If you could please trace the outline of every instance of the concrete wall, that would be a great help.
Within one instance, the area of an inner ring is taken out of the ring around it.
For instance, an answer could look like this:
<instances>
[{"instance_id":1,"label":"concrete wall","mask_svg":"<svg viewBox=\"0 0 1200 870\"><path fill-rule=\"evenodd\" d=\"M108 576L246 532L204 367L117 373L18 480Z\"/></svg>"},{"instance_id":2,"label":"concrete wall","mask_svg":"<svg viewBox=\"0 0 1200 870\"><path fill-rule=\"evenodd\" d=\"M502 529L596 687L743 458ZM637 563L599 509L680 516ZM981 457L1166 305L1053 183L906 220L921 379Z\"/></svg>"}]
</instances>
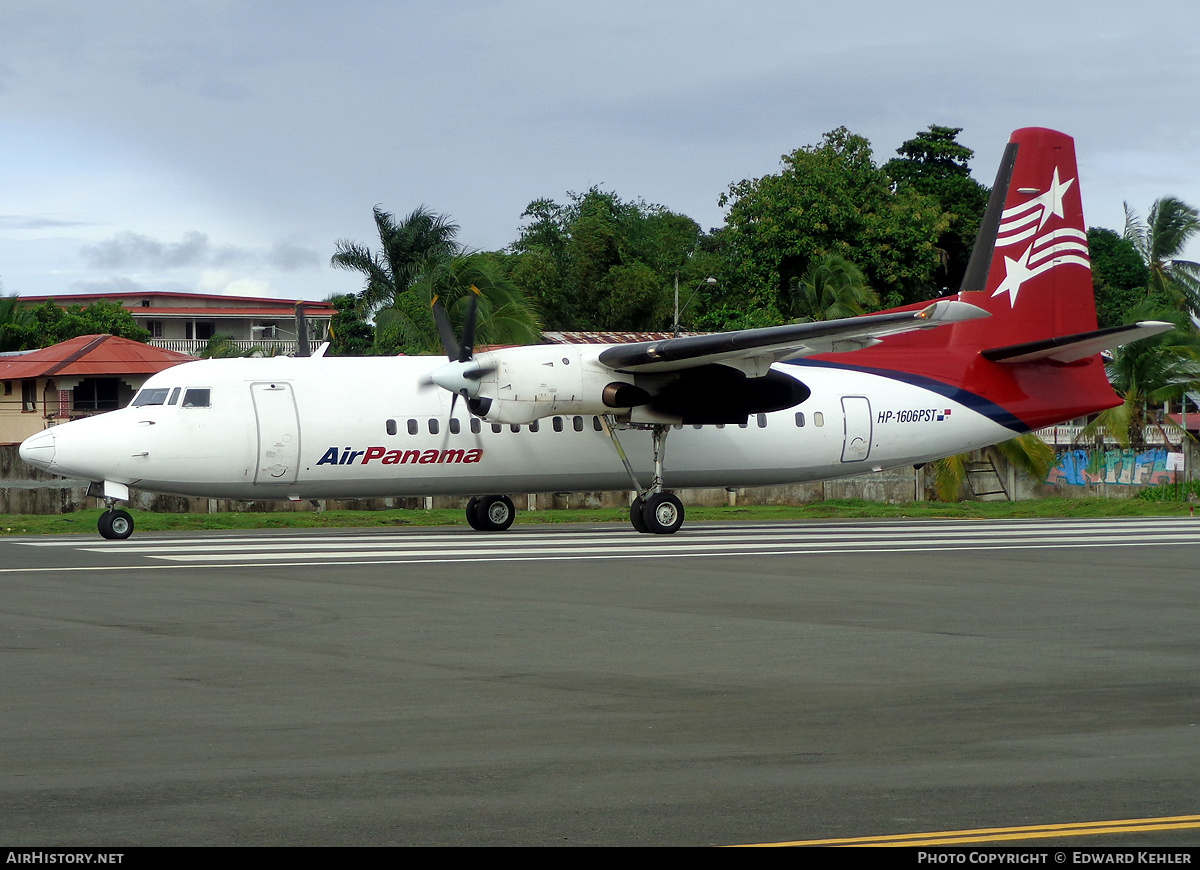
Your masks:
<instances>
[{"instance_id":1,"label":"concrete wall","mask_svg":"<svg viewBox=\"0 0 1200 870\"><path fill-rule=\"evenodd\" d=\"M828 499L863 499L895 503L912 502L923 485L923 475L908 467L843 480L774 487L747 488L729 492L722 488L681 490L678 494L686 506L801 504ZM101 500L86 498L87 481L60 478L35 469L20 461L17 445L0 445L0 514L55 514L102 506ZM205 513L239 511L265 512L314 509L309 502L267 501L250 502L158 495L133 489L130 505L136 509L175 513ZM512 494L517 508L524 510L568 509L628 506L632 494L626 491L547 494ZM326 500L325 509L369 510L439 508L460 508L467 500L459 497L399 497L380 499Z\"/></svg>"},{"instance_id":2,"label":"concrete wall","mask_svg":"<svg viewBox=\"0 0 1200 870\"><path fill-rule=\"evenodd\" d=\"M906 467L844 479L787 486L747 488L730 492L720 488L681 490L678 494L686 506L714 506L802 504L831 499L857 499L897 504L932 498L931 482L923 471ZM16 445L0 445L0 514L59 514L102 505L100 500L86 498L87 481L64 479L33 469L19 460ZM1146 484L1162 480L1162 472L1141 475L1142 485L1107 482L1107 478L1120 481L1123 473L1110 462L1102 464L1103 472L1081 477L1068 463L1079 463L1078 449L1060 448L1069 473L1053 470L1046 480L1035 480L1011 468L1000 466L997 471L1004 488L1016 501L1049 496L1082 497L1131 497L1141 491ZM259 512L313 510L310 502L266 501L250 502L160 495L132 490L131 506L137 509L172 513ZM532 510L625 507L632 497L628 491L543 494L512 494L518 510ZM380 499L326 500L325 509L367 510L441 508L461 508L467 500L460 497L400 497ZM1200 458L1200 452L1192 445L1188 459L1189 477Z\"/></svg>"}]
</instances>

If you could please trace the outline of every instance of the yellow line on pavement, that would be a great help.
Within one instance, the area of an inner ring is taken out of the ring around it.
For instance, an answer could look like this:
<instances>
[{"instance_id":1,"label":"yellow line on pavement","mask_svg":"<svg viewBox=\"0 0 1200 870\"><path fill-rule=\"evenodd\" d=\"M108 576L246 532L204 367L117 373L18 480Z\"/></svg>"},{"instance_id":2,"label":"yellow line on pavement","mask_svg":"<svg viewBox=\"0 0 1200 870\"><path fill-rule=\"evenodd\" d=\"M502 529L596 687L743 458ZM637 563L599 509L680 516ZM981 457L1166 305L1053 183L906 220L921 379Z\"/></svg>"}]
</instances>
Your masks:
<instances>
[{"instance_id":1,"label":"yellow line on pavement","mask_svg":"<svg viewBox=\"0 0 1200 870\"><path fill-rule=\"evenodd\" d=\"M764 847L787 846L925 846L966 844L1098 835L1109 833L1127 833L1200 828L1200 814L1169 817L996 828L988 828L865 837L788 841L784 842L748 844L743 845Z\"/></svg>"}]
</instances>

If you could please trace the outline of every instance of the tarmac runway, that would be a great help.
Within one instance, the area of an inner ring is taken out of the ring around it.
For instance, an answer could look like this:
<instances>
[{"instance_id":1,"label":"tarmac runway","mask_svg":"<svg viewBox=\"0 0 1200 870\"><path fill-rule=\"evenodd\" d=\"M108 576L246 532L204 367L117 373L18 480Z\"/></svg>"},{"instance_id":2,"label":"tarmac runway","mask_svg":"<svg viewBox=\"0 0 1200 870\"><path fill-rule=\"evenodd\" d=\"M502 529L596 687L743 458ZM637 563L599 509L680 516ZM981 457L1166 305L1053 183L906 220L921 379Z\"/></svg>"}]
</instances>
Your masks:
<instances>
[{"instance_id":1,"label":"tarmac runway","mask_svg":"<svg viewBox=\"0 0 1200 870\"><path fill-rule=\"evenodd\" d=\"M640 536L623 526L518 527L503 536L452 529L137 535L127 543L76 537L0 538L0 844L10 846L257 845L684 845L770 843L1125 820L1117 833L1061 832L1022 845L1200 845L1200 520L924 521L688 525L673 537Z\"/></svg>"}]
</instances>

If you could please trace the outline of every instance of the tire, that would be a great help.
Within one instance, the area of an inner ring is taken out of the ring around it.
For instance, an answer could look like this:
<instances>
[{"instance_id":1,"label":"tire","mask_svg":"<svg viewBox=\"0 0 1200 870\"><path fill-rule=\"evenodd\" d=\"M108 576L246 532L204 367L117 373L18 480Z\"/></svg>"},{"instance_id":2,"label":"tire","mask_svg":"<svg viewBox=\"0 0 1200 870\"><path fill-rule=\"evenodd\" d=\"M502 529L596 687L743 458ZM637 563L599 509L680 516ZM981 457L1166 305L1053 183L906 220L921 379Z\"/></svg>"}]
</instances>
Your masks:
<instances>
[{"instance_id":1,"label":"tire","mask_svg":"<svg viewBox=\"0 0 1200 870\"><path fill-rule=\"evenodd\" d=\"M104 538L110 540L123 540L128 538L132 535L134 528L134 523L130 514L123 510L110 510L101 514L97 525L100 535Z\"/></svg>"},{"instance_id":2,"label":"tire","mask_svg":"<svg viewBox=\"0 0 1200 870\"><path fill-rule=\"evenodd\" d=\"M681 502L673 493L661 492L647 497L642 513L642 518L649 532L656 534L673 534L682 526L684 518L684 510Z\"/></svg>"},{"instance_id":3,"label":"tire","mask_svg":"<svg viewBox=\"0 0 1200 870\"><path fill-rule=\"evenodd\" d=\"M482 531L505 531L512 525L515 518L515 507L510 498L504 495L489 495L480 498L475 512Z\"/></svg>"},{"instance_id":4,"label":"tire","mask_svg":"<svg viewBox=\"0 0 1200 870\"><path fill-rule=\"evenodd\" d=\"M475 531L484 531L481 521L478 514L478 509L480 502L480 498L476 496L470 499L466 507L466 517L469 524Z\"/></svg>"},{"instance_id":5,"label":"tire","mask_svg":"<svg viewBox=\"0 0 1200 870\"><path fill-rule=\"evenodd\" d=\"M642 496L638 495L630 505L630 520L632 525L637 532L645 534L650 532L646 525L643 514L645 507L645 502Z\"/></svg>"}]
</instances>

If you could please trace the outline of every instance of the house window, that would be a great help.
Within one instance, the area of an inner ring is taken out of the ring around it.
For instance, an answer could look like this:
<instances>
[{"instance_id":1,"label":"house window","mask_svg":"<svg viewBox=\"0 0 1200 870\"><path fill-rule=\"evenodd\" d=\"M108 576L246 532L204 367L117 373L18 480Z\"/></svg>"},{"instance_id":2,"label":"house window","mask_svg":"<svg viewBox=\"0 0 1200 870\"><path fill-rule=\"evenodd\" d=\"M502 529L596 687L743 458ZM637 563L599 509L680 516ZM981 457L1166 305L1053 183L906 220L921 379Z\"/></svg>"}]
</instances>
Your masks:
<instances>
[{"instance_id":1,"label":"house window","mask_svg":"<svg viewBox=\"0 0 1200 870\"><path fill-rule=\"evenodd\" d=\"M146 322L146 328L151 334L151 338L161 339L163 336L164 323L160 320L150 320Z\"/></svg>"},{"instance_id":2,"label":"house window","mask_svg":"<svg viewBox=\"0 0 1200 870\"><path fill-rule=\"evenodd\" d=\"M268 340L276 339L277 321L259 321L252 328L252 337L257 339Z\"/></svg>"},{"instance_id":3,"label":"house window","mask_svg":"<svg viewBox=\"0 0 1200 870\"><path fill-rule=\"evenodd\" d=\"M98 412L114 410L118 408L119 394L119 380L115 378L85 378L73 391L73 411L78 412Z\"/></svg>"},{"instance_id":4,"label":"house window","mask_svg":"<svg viewBox=\"0 0 1200 870\"><path fill-rule=\"evenodd\" d=\"M26 380L22 382L22 410L26 412L32 412L37 410L36 380Z\"/></svg>"}]
</instances>

